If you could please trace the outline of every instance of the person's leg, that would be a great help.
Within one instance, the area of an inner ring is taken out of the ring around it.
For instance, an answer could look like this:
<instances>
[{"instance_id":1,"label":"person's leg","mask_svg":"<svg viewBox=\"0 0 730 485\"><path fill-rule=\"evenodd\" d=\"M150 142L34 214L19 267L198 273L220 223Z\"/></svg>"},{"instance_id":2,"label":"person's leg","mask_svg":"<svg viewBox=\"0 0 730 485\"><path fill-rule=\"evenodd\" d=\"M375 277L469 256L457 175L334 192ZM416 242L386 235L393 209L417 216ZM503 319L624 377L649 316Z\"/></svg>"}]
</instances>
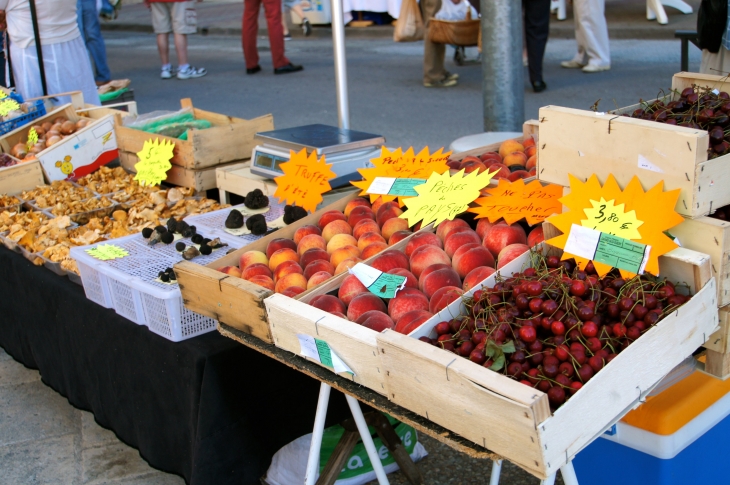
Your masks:
<instances>
[{"instance_id":1,"label":"person's leg","mask_svg":"<svg viewBox=\"0 0 730 485\"><path fill-rule=\"evenodd\" d=\"M92 58L95 70L95 82L111 82L111 74L108 66L104 40L101 34L95 0L80 0L82 7L79 17L84 19L81 22L83 26L82 34L84 38L86 46Z\"/></svg>"},{"instance_id":2,"label":"person's leg","mask_svg":"<svg viewBox=\"0 0 730 485\"><path fill-rule=\"evenodd\" d=\"M565 61L561 62L561 66L567 68L581 68L587 63L585 49L585 38L584 31L585 27L582 20L582 13L586 7L585 5L587 0L573 0L573 11L575 35L577 47L577 51L573 58L569 61Z\"/></svg>"},{"instance_id":3,"label":"person's leg","mask_svg":"<svg viewBox=\"0 0 730 485\"><path fill-rule=\"evenodd\" d=\"M294 0L297 2L290 6L290 10L294 12L302 21L302 25L303 35L307 36L311 35L312 31L311 23L310 23L309 19L305 16L304 11L301 4L302 2L298 0Z\"/></svg>"},{"instance_id":4,"label":"person's leg","mask_svg":"<svg viewBox=\"0 0 730 485\"><path fill-rule=\"evenodd\" d=\"M259 57L257 49L256 39L258 31L258 16L261 4L261 0L244 0L244 9L242 21L242 47L247 69L255 69L259 64Z\"/></svg>"},{"instance_id":5,"label":"person's leg","mask_svg":"<svg viewBox=\"0 0 730 485\"><path fill-rule=\"evenodd\" d=\"M605 16L605 0L592 0L584 3L584 7L581 13L581 23L583 24L585 40L585 49L588 56L588 60L589 64L602 67L610 67L611 62L608 32Z\"/></svg>"},{"instance_id":6,"label":"person's leg","mask_svg":"<svg viewBox=\"0 0 730 485\"><path fill-rule=\"evenodd\" d=\"M530 81L533 85L543 81L542 73L543 59L549 32L550 6L550 0L523 0L524 14L525 35L528 58Z\"/></svg>"},{"instance_id":7,"label":"person's leg","mask_svg":"<svg viewBox=\"0 0 730 485\"><path fill-rule=\"evenodd\" d=\"M174 33L174 42L179 66L184 66L188 65L187 40L187 34L182 34Z\"/></svg>"},{"instance_id":8,"label":"person's leg","mask_svg":"<svg viewBox=\"0 0 730 485\"><path fill-rule=\"evenodd\" d=\"M157 34L157 40L158 52L160 56L161 62L164 66L169 64L169 34L165 33L166 34Z\"/></svg>"},{"instance_id":9,"label":"person's leg","mask_svg":"<svg viewBox=\"0 0 730 485\"><path fill-rule=\"evenodd\" d=\"M426 25L426 29L424 41L424 83L431 83L443 81L447 74L444 66L444 62L446 47L444 44L437 44L430 41L428 37L429 20L441 9L441 0L422 0L422 9L424 22Z\"/></svg>"},{"instance_id":10,"label":"person's leg","mask_svg":"<svg viewBox=\"0 0 730 485\"><path fill-rule=\"evenodd\" d=\"M283 34L285 37L289 35L289 31L286 19L285 10L285 3L283 3L282 6L282 14L281 16L282 20L281 22L282 26Z\"/></svg>"},{"instance_id":11,"label":"person's leg","mask_svg":"<svg viewBox=\"0 0 730 485\"><path fill-rule=\"evenodd\" d=\"M291 63L285 55L283 32L281 25L282 21L281 16L281 0L263 0L264 10L267 23L270 46L273 65L275 69L283 67Z\"/></svg>"},{"instance_id":12,"label":"person's leg","mask_svg":"<svg viewBox=\"0 0 730 485\"><path fill-rule=\"evenodd\" d=\"M150 4L150 9L151 13L153 30L157 36L157 41L158 51L163 68L167 66L169 72L169 33L172 32L172 25L170 3L155 2Z\"/></svg>"}]
</instances>

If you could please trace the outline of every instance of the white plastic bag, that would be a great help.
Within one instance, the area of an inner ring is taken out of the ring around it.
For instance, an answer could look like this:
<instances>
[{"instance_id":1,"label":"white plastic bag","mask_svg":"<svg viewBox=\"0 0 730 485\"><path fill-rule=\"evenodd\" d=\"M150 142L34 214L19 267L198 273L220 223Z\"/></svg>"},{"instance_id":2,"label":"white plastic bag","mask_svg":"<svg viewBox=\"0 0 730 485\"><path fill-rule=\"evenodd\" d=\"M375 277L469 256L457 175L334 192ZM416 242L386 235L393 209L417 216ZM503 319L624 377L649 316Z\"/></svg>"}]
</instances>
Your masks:
<instances>
[{"instance_id":1,"label":"white plastic bag","mask_svg":"<svg viewBox=\"0 0 730 485\"><path fill-rule=\"evenodd\" d=\"M441 8L435 15L434 18L439 20L456 21L466 20L467 14L467 9L471 9L471 19L477 19L478 17L477 11L471 5L467 0L460 0L460 3L455 4L450 0L443 0Z\"/></svg>"}]
</instances>

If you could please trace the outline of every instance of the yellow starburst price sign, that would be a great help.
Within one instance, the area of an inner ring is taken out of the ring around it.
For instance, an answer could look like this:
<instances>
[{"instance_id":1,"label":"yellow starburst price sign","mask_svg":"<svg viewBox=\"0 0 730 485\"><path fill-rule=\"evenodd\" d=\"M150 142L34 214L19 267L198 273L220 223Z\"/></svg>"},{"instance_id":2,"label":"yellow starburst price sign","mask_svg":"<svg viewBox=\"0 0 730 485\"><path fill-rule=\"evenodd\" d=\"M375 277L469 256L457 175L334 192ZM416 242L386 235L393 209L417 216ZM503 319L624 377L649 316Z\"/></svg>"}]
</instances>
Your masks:
<instances>
[{"instance_id":1,"label":"yellow starburst price sign","mask_svg":"<svg viewBox=\"0 0 730 485\"><path fill-rule=\"evenodd\" d=\"M0 100L0 116L7 116L11 111L20 110L21 108L20 104L14 100L4 95Z\"/></svg>"},{"instance_id":2,"label":"yellow starburst price sign","mask_svg":"<svg viewBox=\"0 0 730 485\"><path fill-rule=\"evenodd\" d=\"M38 141L38 134L34 127L31 127L28 134L27 145L28 150L30 150Z\"/></svg>"},{"instance_id":3,"label":"yellow starburst price sign","mask_svg":"<svg viewBox=\"0 0 730 485\"><path fill-rule=\"evenodd\" d=\"M164 140L161 144L159 139L151 140L146 140L141 151L137 153L139 160L135 165L136 174L134 180L139 181L141 185L158 185L167 178L167 172L172 166L170 162L173 156L174 143Z\"/></svg>"},{"instance_id":4,"label":"yellow starburst price sign","mask_svg":"<svg viewBox=\"0 0 730 485\"><path fill-rule=\"evenodd\" d=\"M400 206L404 204L405 196L369 194L368 190L377 177L391 177L401 179L426 179L434 172L440 174L450 169L446 163L452 152L443 153L443 147L431 154L427 146L416 154L412 146L404 152L401 148L391 151L383 145L380 157L370 160L375 168L358 169L364 180L350 183L363 190L360 195L369 195L371 203L375 201L378 197L382 197L384 203L398 198Z\"/></svg>"},{"instance_id":5,"label":"yellow starburst price sign","mask_svg":"<svg viewBox=\"0 0 730 485\"><path fill-rule=\"evenodd\" d=\"M637 273L630 271L626 267L637 267L656 276L659 272L658 258L679 246L664 233L684 220L674 209L681 190L663 191L663 181L645 192L637 176L622 190L611 174L602 186L594 174L585 183L570 174L570 193L559 200L568 210L547 219L563 233L559 236L548 240L548 244L564 249L563 259L574 258L581 269L592 259L597 272L601 277L617 266L626 278ZM631 259L631 253L642 253L637 265L621 264ZM578 255L574 248L596 248L592 257L586 257L585 251ZM613 265L604 262L615 261ZM588 244L592 239L594 244Z\"/></svg>"},{"instance_id":6,"label":"yellow starburst price sign","mask_svg":"<svg viewBox=\"0 0 730 485\"><path fill-rule=\"evenodd\" d=\"M323 201L322 194L332 189L329 182L337 176L331 169L332 164L327 164L324 154L318 161L316 150L308 155L305 148L297 153L290 151L290 161L279 164L284 175L274 178L277 186L274 196L278 198L280 203L285 200L287 204L294 204L310 212L315 212L317 205Z\"/></svg>"},{"instance_id":7,"label":"yellow starburst price sign","mask_svg":"<svg viewBox=\"0 0 730 485\"><path fill-rule=\"evenodd\" d=\"M398 217L407 219L409 226L413 226L421 221L424 226L432 222L437 225L446 220L453 220L456 215L464 212L469 208L469 204L479 197L481 189L488 185L495 172L491 173L487 171L480 173L476 171L466 174L463 169L451 177L448 169L442 174L432 173L425 184L414 187L419 196L405 199L406 211Z\"/></svg>"}]
</instances>

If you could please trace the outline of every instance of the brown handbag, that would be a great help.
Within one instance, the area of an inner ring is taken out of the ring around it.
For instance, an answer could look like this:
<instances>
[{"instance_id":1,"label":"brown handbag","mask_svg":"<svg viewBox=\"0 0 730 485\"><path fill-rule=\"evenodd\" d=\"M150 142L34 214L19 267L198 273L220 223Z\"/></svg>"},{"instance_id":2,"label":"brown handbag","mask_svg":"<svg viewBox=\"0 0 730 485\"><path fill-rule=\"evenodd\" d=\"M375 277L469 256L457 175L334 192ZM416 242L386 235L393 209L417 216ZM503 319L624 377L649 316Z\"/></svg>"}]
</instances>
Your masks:
<instances>
[{"instance_id":1,"label":"brown handbag","mask_svg":"<svg viewBox=\"0 0 730 485\"><path fill-rule=\"evenodd\" d=\"M431 18L428 23L428 37L431 42L442 44L447 44L466 47L478 45L480 26L480 19L471 19L471 8L468 7L465 20L453 21Z\"/></svg>"}]
</instances>

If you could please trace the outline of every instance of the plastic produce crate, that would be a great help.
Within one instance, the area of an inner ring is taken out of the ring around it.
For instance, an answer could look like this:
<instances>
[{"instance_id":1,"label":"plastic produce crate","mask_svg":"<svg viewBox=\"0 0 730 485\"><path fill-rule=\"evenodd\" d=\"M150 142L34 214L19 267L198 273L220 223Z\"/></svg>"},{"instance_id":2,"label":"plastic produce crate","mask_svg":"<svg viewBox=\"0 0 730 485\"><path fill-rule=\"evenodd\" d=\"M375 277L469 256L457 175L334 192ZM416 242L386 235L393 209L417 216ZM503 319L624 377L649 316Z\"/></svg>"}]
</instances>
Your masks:
<instances>
[{"instance_id":1,"label":"plastic produce crate","mask_svg":"<svg viewBox=\"0 0 730 485\"><path fill-rule=\"evenodd\" d=\"M175 243L168 245L159 243L153 247L149 246L140 233L130 236L79 248L72 248L71 254L76 260L80 270L83 284L88 298L104 306L114 308L117 313L138 324L145 325L152 331L172 341L181 341L215 329L216 321L184 308L178 284L166 284L155 280L160 272L182 260L181 253L175 250ZM85 250L103 244L110 244L126 249L130 254L122 258L106 261L97 260L89 255ZM207 256L199 256L192 261L202 264L207 264L221 257L229 249L237 249L238 245L229 242L229 247L215 251ZM184 238L179 240L190 246L190 240ZM211 236L201 229L200 233L207 237Z\"/></svg>"},{"instance_id":2,"label":"plastic produce crate","mask_svg":"<svg viewBox=\"0 0 730 485\"><path fill-rule=\"evenodd\" d=\"M28 123L33 120L41 117L46 114L46 109L43 100L36 100L29 108L28 113L4 122L0 123L0 135L3 135L11 131ZM8 96L22 105L24 99L19 95L15 93L12 93Z\"/></svg>"}]
</instances>

